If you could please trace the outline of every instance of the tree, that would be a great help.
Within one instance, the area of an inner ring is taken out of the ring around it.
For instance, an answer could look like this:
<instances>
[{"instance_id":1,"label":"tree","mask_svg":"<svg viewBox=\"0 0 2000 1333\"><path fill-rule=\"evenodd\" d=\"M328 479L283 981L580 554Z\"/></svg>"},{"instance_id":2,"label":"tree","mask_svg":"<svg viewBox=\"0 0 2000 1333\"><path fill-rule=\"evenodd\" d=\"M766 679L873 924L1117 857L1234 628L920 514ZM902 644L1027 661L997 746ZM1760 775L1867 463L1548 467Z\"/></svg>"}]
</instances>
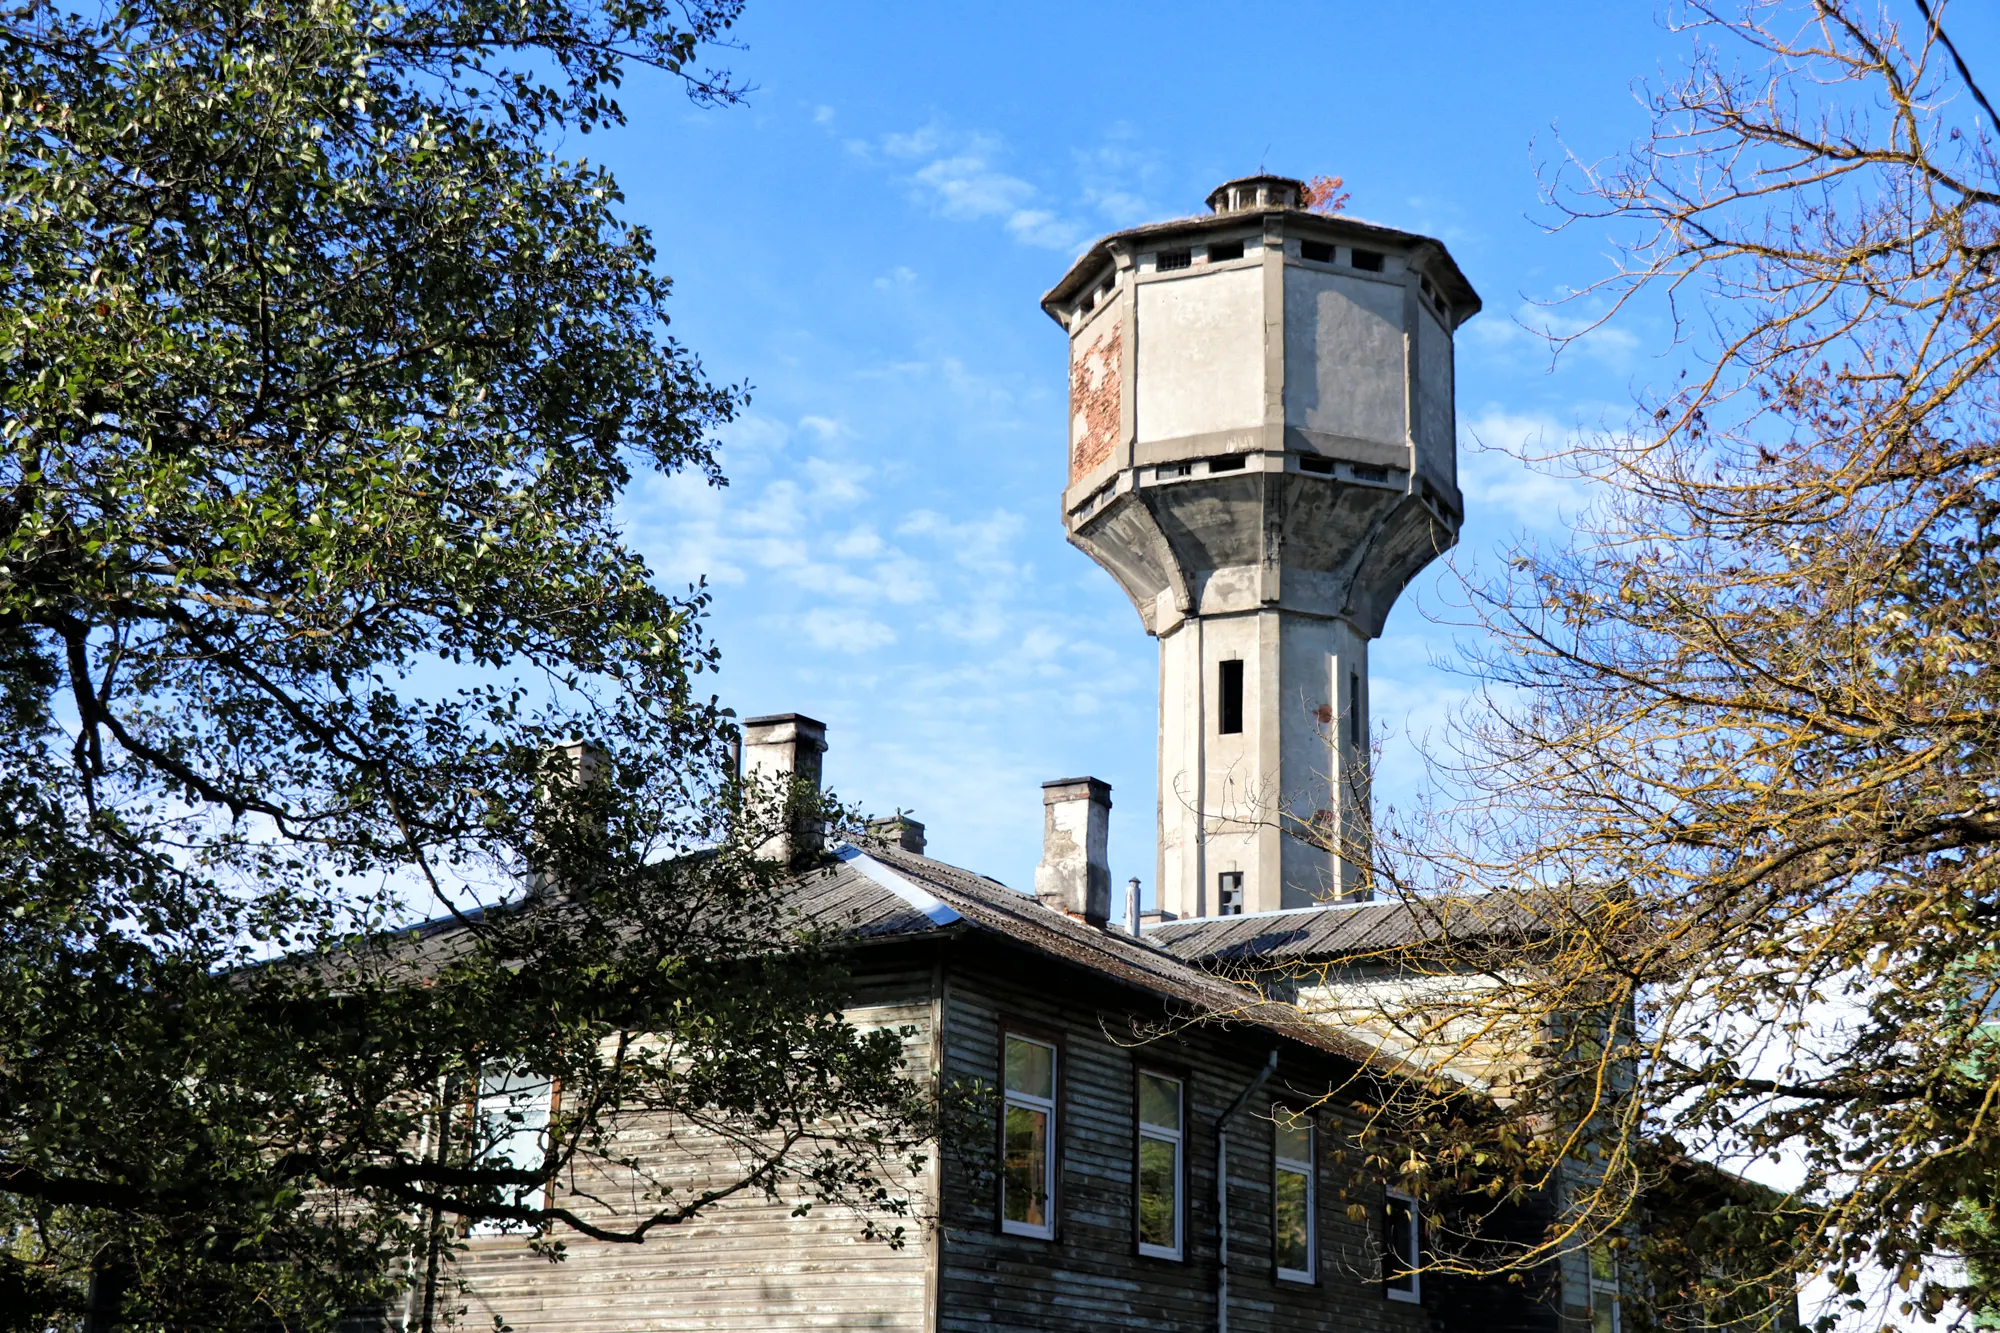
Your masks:
<instances>
[{"instance_id":1,"label":"tree","mask_svg":"<svg viewBox=\"0 0 2000 1333\"><path fill-rule=\"evenodd\" d=\"M840 1018L840 971L811 932L778 911L779 866L757 855L771 801L737 789L727 758L728 716L695 688L714 657L699 626L706 593L664 594L614 525L614 506L636 468L695 469L720 482L707 433L742 401L664 333L667 284L644 230L619 220L613 178L551 146L624 119L613 94L633 66L677 79L699 103L732 102L738 89L700 61L736 18L737 2L142 0L103 10L24 0L6 12L0 283L0 1206L0 1304L28 1328L83 1309L147 1326L318 1326L393 1291L397 1264L431 1265L468 1221L638 1240L745 1189L852 1203L875 1219L902 1206L886 1170L920 1133L894 1033L859 1033ZM647 1176L615 1136L618 1112L731 1144L738 1166L692 1191ZM612 1173L651 1195L653 1212L617 1221L540 1187ZM471 1116L478 1093L527 1076L562 1090L545 1133L505 1105ZM509 907L474 906L523 881L537 892Z\"/></svg>"},{"instance_id":2,"label":"tree","mask_svg":"<svg viewBox=\"0 0 2000 1333\"><path fill-rule=\"evenodd\" d=\"M1670 314L1691 373L1645 401L1630 430L1581 440L1540 464L1595 484L1596 505L1566 549L1516 549L1503 576L1471 590L1491 646L1466 662L1486 688L1465 718L1443 796L1377 827L1378 882L1431 916L1436 938L1375 962L1426 981L1375 992L1405 1049L1496 1076L1496 1119L1467 1130L1427 1118L1418 1087L1402 1108L1425 1147L1409 1169L1499 1197L1559 1185L1556 1223L1515 1260L1640 1243L1648 1210L1684 1218L1669 1161L1779 1168L1780 1193L1714 1198L1701 1216L1707 1251L1651 1300L1657 1318L1776 1318L1815 1273L1859 1309L1875 1276L1891 1284L1891 1321L1992 1302L1991 1268L1950 1269L1960 1192L2000 1170L2000 1068L1974 1059L2000 974L2000 242L2000 172L1992 110L1944 36L1942 6L1904 16L1842 0L1793 5L1694 1L1674 11L1694 43L1684 72L1650 95L1652 134L1612 163L1563 162L1549 194L1574 226L1609 230L1624 246L1617 272L1578 298L1608 319L1642 309ZM1496 949L1495 920L1519 927Z\"/></svg>"}]
</instances>

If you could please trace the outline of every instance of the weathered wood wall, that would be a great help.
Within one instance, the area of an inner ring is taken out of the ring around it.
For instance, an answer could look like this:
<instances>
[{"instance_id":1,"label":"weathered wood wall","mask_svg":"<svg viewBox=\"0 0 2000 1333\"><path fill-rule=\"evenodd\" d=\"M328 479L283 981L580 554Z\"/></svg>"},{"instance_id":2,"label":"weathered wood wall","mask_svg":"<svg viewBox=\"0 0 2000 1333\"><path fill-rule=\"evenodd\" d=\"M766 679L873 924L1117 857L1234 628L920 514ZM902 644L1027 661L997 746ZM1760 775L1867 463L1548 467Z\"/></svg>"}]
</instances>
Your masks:
<instances>
[{"instance_id":1,"label":"weathered wood wall","mask_svg":"<svg viewBox=\"0 0 2000 1333\"><path fill-rule=\"evenodd\" d=\"M1275 1040L1255 1028L1197 1029L1137 1045L1128 1016L1165 1017L1129 993L1083 979L1058 985L1047 962L979 949L948 970L943 1003L947 1077L995 1083L1003 1022L1011 1019L1061 1035L1064 1051L1059 1114L1062 1182L1057 1237L1050 1241L1000 1233L991 1146L947 1158L939 1329L949 1333L1105 1328L1157 1330L1214 1330L1216 1323L1215 1119L1260 1069ZM1359 1126L1334 1114L1321 1117L1317 1200L1318 1280L1309 1285L1277 1278L1273 1254L1273 1099L1324 1091L1340 1074L1331 1062L1288 1045L1275 1075L1234 1120L1229 1131L1231 1333L1428 1333L1439 1329L1540 1333L1555 1328L1555 1312L1539 1293L1495 1283L1426 1278L1418 1306L1386 1298L1379 1267L1380 1187L1362 1180L1339 1150ZM1142 1063L1184 1073L1189 1107L1186 1257L1180 1262L1140 1256L1136 1245L1134 1078ZM1367 1221L1350 1220L1348 1205L1365 1204Z\"/></svg>"},{"instance_id":2,"label":"weathered wood wall","mask_svg":"<svg viewBox=\"0 0 2000 1333\"><path fill-rule=\"evenodd\" d=\"M440 1308L464 1307L460 1327L490 1330L496 1317L520 1333L636 1333L640 1330L764 1333L768 1331L881 1330L917 1333L927 1329L932 1233L922 1218L908 1221L909 1240L899 1251L861 1238L859 1220L850 1213L815 1209L805 1218L792 1217L790 1204L748 1194L724 1201L698 1221L656 1231L641 1245L618 1245L569 1236L566 1259L555 1264L530 1252L522 1240L510 1237L473 1238L457 1269L466 1291L440 1290ZM858 1024L913 1027L905 1048L913 1072L928 1074L933 1060L932 970L914 965L901 971L877 971L857 976L858 1005L849 1012ZM686 1134L670 1147L655 1126L636 1120L621 1128L621 1139L654 1168L691 1182L731 1161L713 1139L702 1149ZM609 1181L579 1181L582 1193L608 1192ZM912 1182L929 1197L935 1189L925 1180Z\"/></svg>"}]
</instances>

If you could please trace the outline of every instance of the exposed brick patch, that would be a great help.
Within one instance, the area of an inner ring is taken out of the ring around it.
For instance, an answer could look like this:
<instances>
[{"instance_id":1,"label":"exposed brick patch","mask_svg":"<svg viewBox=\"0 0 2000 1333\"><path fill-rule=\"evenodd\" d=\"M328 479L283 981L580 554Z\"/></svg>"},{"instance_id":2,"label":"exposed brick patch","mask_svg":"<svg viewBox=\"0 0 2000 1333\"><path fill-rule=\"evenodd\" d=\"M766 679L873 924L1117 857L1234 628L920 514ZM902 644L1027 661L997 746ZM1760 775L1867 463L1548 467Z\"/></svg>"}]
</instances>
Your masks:
<instances>
[{"instance_id":1,"label":"exposed brick patch","mask_svg":"<svg viewBox=\"0 0 2000 1333\"><path fill-rule=\"evenodd\" d=\"M1113 329L1073 363L1071 386L1072 440L1069 479L1072 484L1103 462L1110 454L1120 433L1121 401L1122 326L1114 325Z\"/></svg>"}]
</instances>

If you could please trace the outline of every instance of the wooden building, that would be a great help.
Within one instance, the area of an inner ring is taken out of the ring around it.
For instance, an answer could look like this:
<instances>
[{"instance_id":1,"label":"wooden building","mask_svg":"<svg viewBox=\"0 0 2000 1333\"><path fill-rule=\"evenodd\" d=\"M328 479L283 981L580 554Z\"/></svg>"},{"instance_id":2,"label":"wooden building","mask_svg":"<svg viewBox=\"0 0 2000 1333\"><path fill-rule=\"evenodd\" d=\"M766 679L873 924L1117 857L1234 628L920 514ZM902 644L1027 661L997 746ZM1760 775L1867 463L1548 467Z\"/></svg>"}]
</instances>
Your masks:
<instances>
[{"instance_id":1,"label":"wooden building","mask_svg":"<svg viewBox=\"0 0 2000 1333\"><path fill-rule=\"evenodd\" d=\"M861 1239L853 1216L793 1217L785 1204L741 1197L642 1246L568 1239L566 1260L553 1265L516 1236L473 1236L459 1266L465 1326L600 1333L628 1330L1233 1330L1366 1331L1557 1329L1558 1287L1455 1280L1408 1272L1422 1245L1428 1204L1396 1193L1359 1168L1352 1144L1372 1080L1401 1076L1374 1045L1221 978L1189 958L1189 930L1180 927L1178 952L1091 912L1063 910L1068 889L1080 903L1103 868L1101 835L1064 864L1070 822L1087 827L1103 783L1050 783L1051 849L1040 899L921 855L922 830L904 820L887 841L830 847L825 865L801 874L791 888L802 911L846 940L856 985L855 1022L904 1028L911 1075L984 1090L991 1137L940 1153L914 1189L921 1215L901 1249ZM1277 913L1275 937L1292 938L1319 913L1384 913L1378 904ZM823 735L808 719L783 718L792 734ZM626 1131L643 1148L648 1129L639 1123Z\"/></svg>"}]
</instances>

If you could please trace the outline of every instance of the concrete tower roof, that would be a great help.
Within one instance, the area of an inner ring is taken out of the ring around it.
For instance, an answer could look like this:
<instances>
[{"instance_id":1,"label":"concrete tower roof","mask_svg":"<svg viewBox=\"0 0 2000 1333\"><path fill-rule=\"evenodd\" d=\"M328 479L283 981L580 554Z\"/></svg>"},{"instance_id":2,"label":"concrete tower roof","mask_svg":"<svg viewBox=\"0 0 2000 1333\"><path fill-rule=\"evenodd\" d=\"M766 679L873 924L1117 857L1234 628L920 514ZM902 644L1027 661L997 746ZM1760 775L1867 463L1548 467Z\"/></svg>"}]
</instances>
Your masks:
<instances>
[{"instance_id":1,"label":"concrete tower roof","mask_svg":"<svg viewBox=\"0 0 2000 1333\"><path fill-rule=\"evenodd\" d=\"M1115 249L1135 251L1186 237L1190 242L1218 231L1238 229L1252 219L1274 219L1285 233L1346 244L1372 245L1388 250L1428 253L1430 261L1423 266L1449 300L1454 328L1482 309L1481 299L1440 240L1344 214L1326 214L1274 204L1225 209L1219 206L1232 188L1262 184L1304 188L1292 178L1259 175L1226 181L1208 196L1213 212L1136 226L1106 235L1094 243L1041 299L1042 309L1063 324L1063 311L1113 260ZM1273 189L1269 197L1278 198L1283 192Z\"/></svg>"}]
</instances>

